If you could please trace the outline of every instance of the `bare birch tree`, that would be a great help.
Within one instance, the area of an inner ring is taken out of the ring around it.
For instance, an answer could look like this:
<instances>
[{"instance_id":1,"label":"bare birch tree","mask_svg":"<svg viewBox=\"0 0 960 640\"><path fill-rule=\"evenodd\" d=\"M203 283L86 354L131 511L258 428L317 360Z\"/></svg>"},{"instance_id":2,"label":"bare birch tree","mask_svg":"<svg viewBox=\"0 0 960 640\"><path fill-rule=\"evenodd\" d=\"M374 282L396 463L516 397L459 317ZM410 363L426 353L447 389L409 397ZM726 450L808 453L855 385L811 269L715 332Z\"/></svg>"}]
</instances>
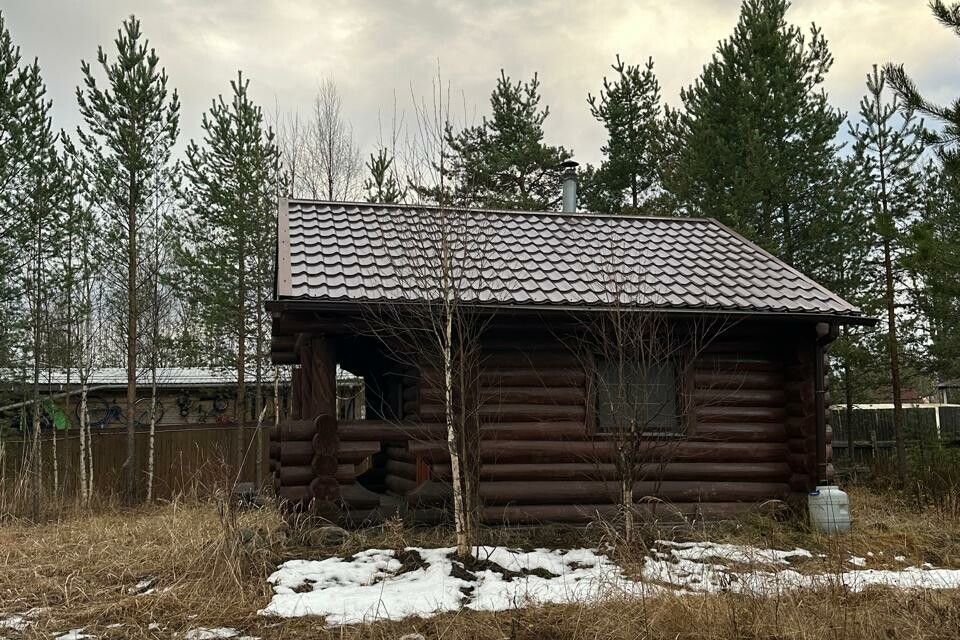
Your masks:
<instances>
[{"instance_id":1,"label":"bare birch tree","mask_svg":"<svg viewBox=\"0 0 960 640\"><path fill-rule=\"evenodd\" d=\"M619 508L625 542L630 543L635 539L636 502L647 497L656 498L663 474L693 421L687 381L697 358L707 346L732 323L727 318L707 316L682 320L671 318L656 307L665 307L665 301L656 288L646 283L644 273L627 273L623 267L625 248L614 247L608 259L608 308L581 322L579 341L575 345L596 394L596 436L609 441L619 488ZM654 491L636 495L637 482L653 482Z\"/></svg>"},{"instance_id":2,"label":"bare birch tree","mask_svg":"<svg viewBox=\"0 0 960 640\"><path fill-rule=\"evenodd\" d=\"M333 201L357 200L363 192L364 165L354 138L352 126L344 114L342 98L335 82L329 77L321 82L309 113L303 117L297 110L283 114L278 110L274 117L277 133L277 145L280 150L288 181L287 190L290 196Z\"/></svg>"},{"instance_id":3,"label":"bare birch tree","mask_svg":"<svg viewBox=\"0 0 960 640\"><path fill-rule=\"evenodd\" d=\"M458 556L468 557L476 540L479 504L480 414L482 399L478 393L482 355L480 339L492 316L478 307L487 239L483 221L469 211L451 207L442 199L408 211L403 222L397 225L396 251L392 253L392 269L410 299L368 310L368 327L388 348L393 358L420 371L420 382L438 391L447 452L450 458L453 511ZM431 103L423 100L416 104L417 138L409 147L414 153L406 159L417 185L430 185L430 194L446 194L446 140L444 134L450 122L449 90L436 80Z\"/></svg>"}]
</instances>

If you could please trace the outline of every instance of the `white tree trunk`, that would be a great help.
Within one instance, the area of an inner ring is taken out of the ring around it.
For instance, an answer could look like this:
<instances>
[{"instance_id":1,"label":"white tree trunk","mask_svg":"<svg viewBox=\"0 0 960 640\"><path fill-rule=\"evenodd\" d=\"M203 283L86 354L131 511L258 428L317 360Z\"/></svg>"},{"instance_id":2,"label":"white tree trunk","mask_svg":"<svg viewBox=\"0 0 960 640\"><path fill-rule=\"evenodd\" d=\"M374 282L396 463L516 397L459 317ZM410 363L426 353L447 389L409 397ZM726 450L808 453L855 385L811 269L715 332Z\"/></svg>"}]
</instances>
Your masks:
<instances>
[{"instance_id":1,"label":"white tree trunk","mask_svg":"<svg viewBox=\"0 0 960 640\"><path fill-rule=\"evenodd\" d=\"M146 500L149 504L152 501L154 480L155 462L155 439L156 417L157 395L156 366L151 367L151 399L150 418L148 448L147 489Z\"/></svg>"},{"instance_id":2,"label":"white tree trunk","mask_svg":"<svg viewBox=\"0 0 960 640\"><path fill-rule=\"evenodd\" d=\"M87 505L90 497L88 488L87 471L87 452L89 445L87 438L87 424L88 420L87 411L87 386L85 381L81 381L81 388L79 410L79 439L80 453L79 476L81 504Z\"/></svg>"}]
</instances>

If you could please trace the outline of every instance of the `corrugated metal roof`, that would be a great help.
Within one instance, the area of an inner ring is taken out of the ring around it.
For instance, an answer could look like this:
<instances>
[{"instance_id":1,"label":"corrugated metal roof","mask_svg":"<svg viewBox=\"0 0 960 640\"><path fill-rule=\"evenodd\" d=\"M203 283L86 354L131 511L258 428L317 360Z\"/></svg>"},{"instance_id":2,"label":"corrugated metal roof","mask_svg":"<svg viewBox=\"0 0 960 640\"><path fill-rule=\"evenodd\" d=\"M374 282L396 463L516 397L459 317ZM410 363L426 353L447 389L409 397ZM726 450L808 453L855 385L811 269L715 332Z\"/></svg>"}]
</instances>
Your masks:
<instances>
[{"instance_id":1,"label":"corrugated metal roof","mask_svg":"<svg viewBox=\"0 0 960 640\"><path fill-rule=\"evenodd\" d=\"M237 379L236 370L207 368L158 367L157 372L157 386L168 387L229 386L236 384ZM127 386L127 368L97 368L90 371L87 384L91 386ZM50 370L42 370L39 384L44 385L62 386L67 384L67 371L62 369ZM0 371L0 382L18 382L24 379L21 373L8 370ZM151 384L151 376L149 370L139 370L136 381L142 386ZM70 386L79 384L79 374L75 368L70 373ZM264 379L273 380L272 371L269 377Z\"/></svg>"},{"instance_id":2,"label":"corrugated metal roof","mask_svg":"<svg viewBox=\"0 0 960 640\"><path fill-rule=\"evenodd\" d=\"M828 315L851 318L864 316L859 309L713 219L620 216L437 208L432 207L291 200L281 203L278 244L277 299L359 302L421 301L438 298L446 245L459 298L466 303L500 306L595 307L626 305L661 309Z\"/></svg>"}]
</instances>

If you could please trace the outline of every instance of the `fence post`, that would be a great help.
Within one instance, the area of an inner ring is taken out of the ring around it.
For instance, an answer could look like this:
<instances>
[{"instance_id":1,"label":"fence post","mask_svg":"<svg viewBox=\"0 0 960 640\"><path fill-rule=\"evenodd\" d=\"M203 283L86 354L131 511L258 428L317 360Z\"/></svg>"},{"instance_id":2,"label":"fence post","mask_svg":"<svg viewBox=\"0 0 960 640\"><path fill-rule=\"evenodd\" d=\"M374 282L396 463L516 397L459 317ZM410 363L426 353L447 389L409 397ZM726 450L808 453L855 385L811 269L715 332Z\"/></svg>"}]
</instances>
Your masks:
<instances>
[{"instance_id":1,"label":"fence post","mask_svg":"<svg viewBox=\"0 0 960 640\"><path fill-rule=\"evenodd\" d=\"M878 456L878 442L877 433L876 429L870 429L870 439L872 455L872 459L876 460Z\"/></svg>"}]
</instances>

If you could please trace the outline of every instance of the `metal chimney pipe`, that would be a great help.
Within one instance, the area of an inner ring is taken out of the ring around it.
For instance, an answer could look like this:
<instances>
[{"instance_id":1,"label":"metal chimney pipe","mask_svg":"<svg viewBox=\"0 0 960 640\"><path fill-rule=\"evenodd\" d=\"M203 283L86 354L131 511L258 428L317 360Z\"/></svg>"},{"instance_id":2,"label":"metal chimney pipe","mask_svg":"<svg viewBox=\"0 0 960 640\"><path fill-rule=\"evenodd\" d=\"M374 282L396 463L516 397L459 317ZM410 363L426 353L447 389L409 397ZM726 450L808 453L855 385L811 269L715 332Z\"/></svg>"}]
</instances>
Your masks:
<instances>
[{"instance_id":1,"label":"metal chimney pipe","mask_svg":"<svg viewBox=\"0 0 960 640\"><path fill-rule=\"evenodd\" d=\"M562 211L568 213L572 213L577 211L577 171L578 163L573 160L566 160L560 165L563 170L561 175L562 179Z\"/></svg>"}]
</instances>

